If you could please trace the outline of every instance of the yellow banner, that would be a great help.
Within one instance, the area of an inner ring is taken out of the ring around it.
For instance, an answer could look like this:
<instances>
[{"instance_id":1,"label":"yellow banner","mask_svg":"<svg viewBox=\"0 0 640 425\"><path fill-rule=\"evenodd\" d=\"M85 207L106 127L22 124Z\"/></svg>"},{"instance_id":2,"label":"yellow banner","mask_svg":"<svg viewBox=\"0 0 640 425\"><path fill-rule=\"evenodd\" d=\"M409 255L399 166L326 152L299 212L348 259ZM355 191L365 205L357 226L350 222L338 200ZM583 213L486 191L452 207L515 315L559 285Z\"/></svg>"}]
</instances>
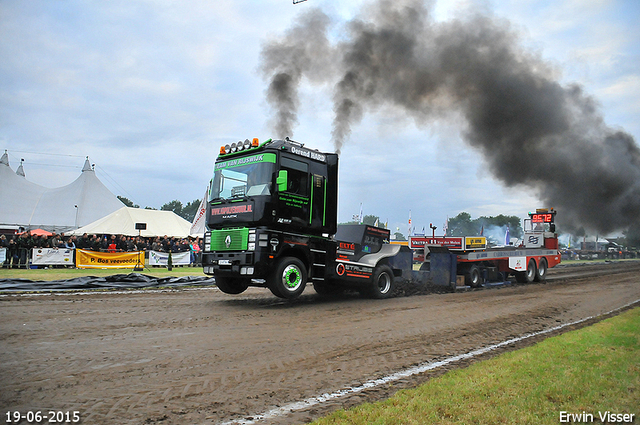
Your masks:
<instances>
[{"instance_id":1,"label":"yellow banner","mask_svg":"<svg viewBox=\"0 0 640 425\"><path fill-rule=\"evenodd\" d=\"M76 267L81 268L98 268L102 269L121 268L133 268L139 265L144 266L145 258L144 251L134 252L108 253L83 250L77 248L76 253Z\"/></svg>"},{"instance_id":2,"label":"yellow banner","mask_svg":"<svg viewBox=\"0 0 640 425\"><path fill-rule=\"evenodd\" d=\"M486 237L480 236L478 237L466 237L465 240L465 247L467 250L474 249L486 249Z\"/></svg>"}]
</instances>

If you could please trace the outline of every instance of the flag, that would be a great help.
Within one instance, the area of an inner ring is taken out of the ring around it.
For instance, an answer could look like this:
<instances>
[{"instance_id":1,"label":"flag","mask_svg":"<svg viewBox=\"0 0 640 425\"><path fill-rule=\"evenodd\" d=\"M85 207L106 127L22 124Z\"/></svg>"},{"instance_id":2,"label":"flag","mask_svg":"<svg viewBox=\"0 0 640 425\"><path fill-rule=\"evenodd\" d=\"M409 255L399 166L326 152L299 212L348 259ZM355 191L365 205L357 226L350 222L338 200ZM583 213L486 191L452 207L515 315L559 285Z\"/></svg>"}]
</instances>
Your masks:
<instances>
[{"instance_id":1,"label":"flag","mask_svg":"<svg viewBox=\"0 0 640 425\"><path fill-rule=\"evenodd\" d=\"M408 236L412 235L411 234L411 228L412 222L411 215L411 211L410 209L408 224Z\"/></svg>"},{"instance_id":2,"label":"flag","mask_svg":"<svg viewBox=\"0 0 640 425\"><path fill-rule=\"evenodd\" d=\"M484 225L482 225L480 233L480 236L483 236L484 229Z\"/></svg>"},{"instance_id":3,"label":"flag","mask_svg":"<svg viewBox=\"0 0 640 425\"><path fill-rule=\"evenodd\" d=\"M360 208L359 219L359 223L362 224L363 220L363 215L362 204L361 202Z\"/></svg>"},{"instance_id":4,"label":"flag","mask_svg":"<svg viewBox=\"0 0 640 425\"><path fill-rule=\"evenodd\" d=\"M511 245L510 244L510 230L508 224L507 226L505 240L505 246Z\"/></svg>"},{"instance_id":5,"label":"flag","mask_svg":"<svg viewBox=\"0 0 640 425\"><path fill-rule=\"evenodd\" d=\"M202 238L204 237L206 217L206 209L208 194L208 189L207 189L200 204L196 213L190 229L190 236L198 236Z\"/></svg>"},{"instance_id":6,"label":"flag","mask_svg":"<svg viewBox=\"0 0 640 425\"><path fill-rule=\"evenodd\" d=\"M374 225L374 227L379 227L379 218L376 218Z\"/></svg>"}]
</instances>

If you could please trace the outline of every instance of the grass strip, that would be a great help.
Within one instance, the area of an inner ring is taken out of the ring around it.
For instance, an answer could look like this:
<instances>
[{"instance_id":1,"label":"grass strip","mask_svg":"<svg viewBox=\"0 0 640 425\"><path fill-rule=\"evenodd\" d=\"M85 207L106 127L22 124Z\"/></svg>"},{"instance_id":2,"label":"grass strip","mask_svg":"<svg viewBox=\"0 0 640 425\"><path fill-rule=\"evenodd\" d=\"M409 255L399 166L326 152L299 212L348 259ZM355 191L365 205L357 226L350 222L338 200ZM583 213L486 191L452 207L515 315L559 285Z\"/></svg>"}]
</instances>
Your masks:
<instances>
[{"instance_id":1,"label":"grass strip","mask_svg":"<svg viewBox=\"0 0 640 425\"><path fill-rule=\"evenodd\" d=\"M632 423L640 423L638 416L640 403L640 308L636 308L592 326L547 339L533 346L498 356L492 359L474 364L467 368L449 372L414 389L400 391L386 401L361 405L348 410L341 410L315 421L313 425L342 424L403 424L520 424L601 423L600 414L610 413L634 415ZM591 414L583 421L561 421L561 411L570 414ZM620 415L616 423L625 423Z\"/></svg>"}]
</instances>

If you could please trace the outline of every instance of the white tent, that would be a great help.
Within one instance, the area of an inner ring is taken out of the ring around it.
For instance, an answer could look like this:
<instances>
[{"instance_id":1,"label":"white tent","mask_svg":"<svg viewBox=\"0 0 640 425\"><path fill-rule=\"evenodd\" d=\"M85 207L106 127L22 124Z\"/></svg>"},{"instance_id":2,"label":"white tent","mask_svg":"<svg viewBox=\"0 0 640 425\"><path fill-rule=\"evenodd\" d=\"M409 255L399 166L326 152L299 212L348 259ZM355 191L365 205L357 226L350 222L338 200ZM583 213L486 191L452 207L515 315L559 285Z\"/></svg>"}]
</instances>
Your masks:
<instances>
[{"instance_id":1,"label":"white tent","mask_svg":"<svg viewBox=\"0 0 640 425\"><path fill-rule=\"evenodd\" d=\"M28 181L22 176L17 174L10 168L6 151L0 159L0 226L16 228L19 226L27 227L35 208L46 189Z\"/></svg>"},{"instance_id":2,"label":"white tent","mask_svg":"<svg viewBox=\"0 0 640 425\"><path fill-rule=\"evenodd\" d=\"M123 207L118 210L94 222L80 228L70 233L75 235L90 234L110 234L132 236L137 236L139 231L136 228L136 223L146 223L146 230L140 230L140 236L145 237L167 236L183 238L189 236L191 225L188 221L178 216L172 211L151 210L127 207Z\"/></svg>"},{"instance_id":3,"label":"white tent","mask_svg":"<svg viewBox=\"0 0 640 425\"><path fill-rule=\"evenodd\" d=\"M49 189L27 181L21 164L18 173L14 173L9 165L8 156L6 152L0 159L0 227L8 228L19 226L28 229L40 228L51 231L64 232L90 223L124 206L104 185L97 177L88 160L86 160L80 176L70 184L59 188Z\"/></svg>"}]
</instances>

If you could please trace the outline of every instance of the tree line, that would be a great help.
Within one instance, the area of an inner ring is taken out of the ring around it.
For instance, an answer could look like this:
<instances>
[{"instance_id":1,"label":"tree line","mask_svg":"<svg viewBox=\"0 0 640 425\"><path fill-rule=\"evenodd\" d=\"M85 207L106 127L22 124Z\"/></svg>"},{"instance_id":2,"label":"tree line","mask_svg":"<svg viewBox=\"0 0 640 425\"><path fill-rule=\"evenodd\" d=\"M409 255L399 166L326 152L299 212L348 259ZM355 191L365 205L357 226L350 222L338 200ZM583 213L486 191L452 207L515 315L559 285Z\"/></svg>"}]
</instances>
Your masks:
<instances>
[{"instance_id":1,"label":"tree line","mask_svg":"<svg viewBox=\"0 0 640 425\"><path fill-rule=\"evenodd\" d=\"M163 211L172 211L179 216L190 222L194 219L201 201L200 199L196 199L184 205L178 200L174 200L164 204L159 209ZM125 197L121 196L116 196L122 203L128 207L139 208L141 207ZM143 209L158 210L155 208L147 206Z\"/></svg>"},{"instance_id":2,"label":"tree line","mask_svg":"<svg viewBox=\"0 0 640 425\"><path fill-rule=\"evenodd\" d=\"M510 236L514 238L522 238L524 233L522 227L520 218L517 216L507 216L503 215L493 216L482 216L472 220L470 213L462 212L455 217L449 219L446 236L475 236L484 233L488 233L490 229L497 228L504 228L509 227ZM380 227L385 227L384 223L375 215L363 215L362 224L374 225L377 221ZM406 240L405 236L399 231L394 232L395 240ZM359 222L355 220L340 224L356 224Z\"/></svg>"}]
</instances>

